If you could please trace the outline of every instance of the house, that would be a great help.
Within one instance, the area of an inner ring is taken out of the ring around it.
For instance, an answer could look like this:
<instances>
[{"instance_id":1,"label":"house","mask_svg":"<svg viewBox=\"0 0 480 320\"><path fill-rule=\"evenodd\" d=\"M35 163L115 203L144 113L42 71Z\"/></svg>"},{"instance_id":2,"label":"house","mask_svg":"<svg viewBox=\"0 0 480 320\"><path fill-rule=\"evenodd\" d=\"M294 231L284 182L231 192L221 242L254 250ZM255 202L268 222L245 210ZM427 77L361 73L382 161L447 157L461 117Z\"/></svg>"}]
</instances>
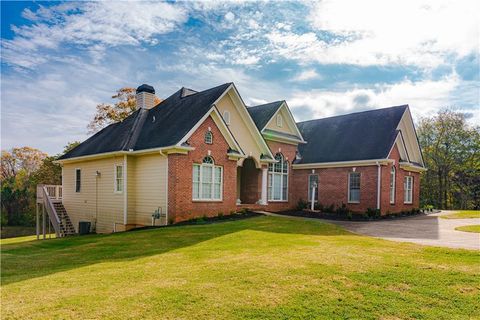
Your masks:
<instances>
[{"instance_id":1,"label":"house","mask_svg":"<svg viewBox=\"0 0 480 320\"><path fill-rule=\"evenodd\" d=\"M154 107L155 89L145 84L137 88L138 109L122 122L109 125L57 160L62 165L62 204L77 232L79 221L90 221L100 233L124 230L145 225L174 223L198 217L232 213L244 208L278 211L295 208L300 199L338 206L344 204L353 211L365 211L369 208L378 209L385 214L419 207L419 175L425 169L409 107L406 105L296 123L286 102L280 101L247 108L234 83L228 83L203 91L182 88ZM161 212L161 221L152 221L153 212Z\"/></svg>"}]
</instances>

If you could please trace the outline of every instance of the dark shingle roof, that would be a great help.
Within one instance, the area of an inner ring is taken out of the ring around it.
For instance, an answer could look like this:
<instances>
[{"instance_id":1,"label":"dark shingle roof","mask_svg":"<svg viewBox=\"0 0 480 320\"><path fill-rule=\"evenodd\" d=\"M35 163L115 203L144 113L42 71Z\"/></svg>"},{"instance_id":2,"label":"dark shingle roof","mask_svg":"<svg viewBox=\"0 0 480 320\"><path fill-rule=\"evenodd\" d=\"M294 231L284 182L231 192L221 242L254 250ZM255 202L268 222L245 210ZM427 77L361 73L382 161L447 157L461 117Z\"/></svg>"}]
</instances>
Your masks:
<instances>
[{"instance_id":1,"label":"dark shingle roof","mask_svg":"<svg viewBox=\"0 0 480 320\"><path fill-rule=\"evenodd\" d=\"M176 92L152 109L139 109L121 122L109 125L91 137L69 152L59 158L63 159L116 151L139 150L171 146L177 144L211 108L213 103L220 97L232 83L228 83L203 91L195 93L182 97L183 88Z\"/></svg>"},{"instance_id":2,"label":"dark shingle roof","mask_svg":"<svg viewBox=\"0 0 480 320\"><path fill-rule=\"evenodd\" d=\"M284 101L277 101L261 105L251 107L247 108L247 109L255 123L257 127L260 131L264 128Z\"/></svg>"},{"instance_id":3,"label":"dark shingle roof","mask_svg":"<svg viewBox=\"0 0 480 320\"><path fill-rule=\"evenodd\" d=\"M374 110L296 123L303 137L308 143L303 145L299 145L299 151L301 158L297 163L313 163L347 161L375 159L381 159L386 158L395 139L397 134L397 127L405 111L409 107L406 105Z\"/></svg>"}]
</instances>

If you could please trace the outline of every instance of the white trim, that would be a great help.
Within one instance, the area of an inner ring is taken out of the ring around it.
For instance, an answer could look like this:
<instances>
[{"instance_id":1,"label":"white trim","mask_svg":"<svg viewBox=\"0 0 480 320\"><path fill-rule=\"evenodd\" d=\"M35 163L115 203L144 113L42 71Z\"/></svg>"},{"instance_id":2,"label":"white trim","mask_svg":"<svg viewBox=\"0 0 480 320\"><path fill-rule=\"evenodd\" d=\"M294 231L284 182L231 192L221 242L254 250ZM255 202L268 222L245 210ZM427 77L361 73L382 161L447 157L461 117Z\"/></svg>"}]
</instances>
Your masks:
<instances>
[{"instance_id":1,"label":"white trim","mask_svg":"<svg viewBox=\"0 0 480 320\"><path fill-rule=\"evenodd\" d=\"M290 170L289 166L289 162L281 152L276 153L281 155L283 160L280 172L275 172L275 164L271 164L273 167L273 171L270 171L270 164L267 168L267 175L268 179L267 184L267 202L288 202L289 196L289 187L290 179L289 172ZM280 199L273 199L274 187L274 180L275 182L274 176L281 177L280 184ZM287 177L286 194L283 200L284 180L285 175ZM271 187L270 198L268 192L268 184L271 180ZM285 162L287 165L287 173L283 172L283 165ZM277 164L278 162L276 159L275 161Z\"/></svg>"},{"instance_id":2,"label":"white trim","mask_svg":"<svg viewBox=\"0 0 480 320\"><path fill-rule=\"evenodd\" d=\"M361 174L360 172L352 171L353 172L348 172L348 183L347 187L348 192L347 193L347 203L355 204L359 204L360 202L361 183ZM351 174L358 174L359 176L359 186L360 184L359 191L359 200L350 200L350 178Z\"/></svg>"},{"instance_id":3,"label":"white trim","mask_svg":"<svg viewBox=\"0 0 480 320\"><path fill-rule=\"evenodd\" d=\"M376 202L377 209L380 209L381 195L381 166L378 162L377 164L377 204Z\"/></svg>"},{"instance_id":4,"label":"white trim","mask_svg":"<svg viewBox=\"0 0 480 320\"><path fill-rule=\"evenodd\" d=\"M224 110L223 115L222 114L223 119L227 125L230 125L231 123L231 116L229 111L228 110Z\"/></svg>"},{"instance_id":5,"label":"white trim","mask_svg":"<svg viewBox=\"0 0 480 320\"><path fill-rule=\"evenodd\" d=\"M407 162L400 162L399 165L400 168L407 171L416 172L423 172L427 171L427 169L411 163Z\"/></svg>"},{"instance_id":6,"label":"white trim","mask_svg":"<svg viewBox=\"0 0 480 320\"><path fill-rule=\"evenodd\" d=\"M392 145L389 152L387 156L387 158L390 158L392 152L395 146L395 145L400 144L403 148L404 153L406 158L406 160L410 161L408 152L405 145L402 132L399 130L393 144ZM401 158L402 155L400 154L400 158ZM402 153L400 151L399 149L399 153Z\"/></svg>"},{"instance_id":7,"label":"white trim","mask_svg":"<svg viewBox=\"0 0 480 320\"><path fill-rule=\"evenodd\" d=\"M277 127L283 127L283 118L281 114L277 114L276 119L276 123Z\"/></svg>"},{"instance_id":8,"label":"white trim","mask_svg":"<svg viewBox=\"0 0 480 320\"><path fill-rule=\"evenodd\" d=\"M168 225L168 216L169 200L168 196L169 174L169 159L167 155L165 155L166 161L166 183L166 187L165 191L166 195L166 199L165 216L166 218L165 225Z\"/></svg>"},{"instance_id":9,"label":"white trim","mask_svg":"<svg viewBox=\"0 0 480 320\"><path fill-rule=\"evenodd\" d=\"M86 160L111 157L122 155L137 155L160 152L175 153L186 153L195 149L195 148L191 147L172 145L173 146L161 147L157 148L145 149L133 151L117 151L88 155L57 160L53 161L53 163L58 164L77 162Z\"/></svg>"},{"instance_id":10,"label":"white trim","mask_svg":"<svg viewBox=\"0 0 480 320\"><path fill-rule=\"evenodd\" d=\"M389 194L389 198L390 204L395 204L396 196L396 168L393 164L392 166L389 174L390 175ZM392 172L393 174L393 180L392 177ZM393 200L392 198L393 195Z\"/></svg>"},{"instance_id":11,"label":"white trim","mask_svg":"<svg viewBox=\"0 0 480 320\"><path fill-rule=\"evenodd\" d=\"M197 202L223 202L223 166L215 165L215 163L210 164L200 163L194 163L192 166L192 201ZM203 167L212 167L211 188L211 198L202 198L203 178ZM199 167L199 178L198 193L199 197L195 198L193 191L193 167ZM216 199L214 196L215 175L215 169L220 168L220 198Z\"/></svg>"},{"instance_id":12,"label":"white trim","mask_svg":"<svg viewBox=\"0 0 480 320\"><path fill-rule=\"evenodd\" d=\"M124 203L124 224L126 225L128 222L127 213L128 215L128 204L127 189L126 191L127 185L127 155L124 155L124 166L122 170L123 176Z\"/></svg>"},{"instance_id":13,"label":"white trim","mask_svg":"<svg viewBox=\"0 0 480 320\"><path fill-rule=\"evenodd\" d=\"M262 130L262 136L263 136L265 140L275 141L295 145L308 143L305 141L301 140L287 137L270 132L266 133Z\"/></svg>"},{"instance_id":14,"label":"white trim","mask_svg":"<svg viewBox=\"0 0 480 320\"><path fill-rule=\"evenodd\" d=\"M307 202L312 202L312 200L310 197L310 177L315 176L317 177L317 188L314 190L318 191L315 193L319 194L318 188L319 184L319 174L317 173L311 173L308 175L307 186ZM319 202L319 196L314 200L316 203Z\"/></svg>"},{"instance_id":15,"label":"white trim","mask_svg":"<svg viewBox=\"0 0 480 320\"><path fill-rule=\"evenodd\" d=\"M286 101L283 101L281 105L276 111L273 115L267 122L265 125L260 131L263 133L263 130L266 129L269 124L272 120L280 111L284 106L286 110L290 116L290 118L293 124L294 130L295 130L297 135L300 139L301 143L306 143L297 126L294 118Z\"/></svg>"},{"instance_id":16,"label":"white trim","mask_svg":"<svg viewBox=\"0 0 480 320\"><path fill-rule=\"evenodd\" d=\"M382 165L395 162L394 160L388 159L373 159L369 160L348 161L332 162L315 163L299 164L292 164L293 169L310 169L322 168L345 167L368 166L376 165L378 161Z\"/></svg>"}]
</instances>

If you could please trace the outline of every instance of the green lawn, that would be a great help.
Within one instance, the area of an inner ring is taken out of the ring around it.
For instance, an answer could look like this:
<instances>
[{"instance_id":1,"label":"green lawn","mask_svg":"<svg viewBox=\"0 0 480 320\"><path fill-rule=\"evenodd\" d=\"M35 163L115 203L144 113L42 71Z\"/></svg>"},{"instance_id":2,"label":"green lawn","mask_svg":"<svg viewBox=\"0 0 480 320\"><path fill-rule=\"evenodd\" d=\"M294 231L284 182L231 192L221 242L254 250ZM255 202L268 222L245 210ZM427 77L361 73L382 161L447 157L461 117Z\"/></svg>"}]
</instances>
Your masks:
<instances>
[{"instance_id":1,"label":"green lawn","mask_svg":"<svg viewBox=\"0 0 480 320\"><path fill-rule=\"evenodd\" d=\"M480 225L468 225L466 226L462 226L455 228L455 230L467 232L480 233Z\"/></svg>"},{"instance_id":2,"label":"green lawn","mask_svg":"<svg viewBox=\"0 0 480 320\"><path fill-rule=\"evenodd\" d=\"M446 249L392 242L351 234L333 225L320 222L273 217L258 217L239 221L205 225L176 227L108 235L96 235L8 244L2 244L2 319L57 319L104 318L123 319L127 318L198 319L412 319L455 319L478 318L480 307L480 256L476 251Z\"/></svg>"},{"instance_id":3,"label":"green lawn","mask_svg":"<svg viewBox=\"0 0 480 320\"><path fill-rule=\"evenodd\" d=\"M440 216L441 218L448 219L461 219L476 218L480 218L480 210L460 210L452 212L452 214Z\"/></svg>"}]
</instances>

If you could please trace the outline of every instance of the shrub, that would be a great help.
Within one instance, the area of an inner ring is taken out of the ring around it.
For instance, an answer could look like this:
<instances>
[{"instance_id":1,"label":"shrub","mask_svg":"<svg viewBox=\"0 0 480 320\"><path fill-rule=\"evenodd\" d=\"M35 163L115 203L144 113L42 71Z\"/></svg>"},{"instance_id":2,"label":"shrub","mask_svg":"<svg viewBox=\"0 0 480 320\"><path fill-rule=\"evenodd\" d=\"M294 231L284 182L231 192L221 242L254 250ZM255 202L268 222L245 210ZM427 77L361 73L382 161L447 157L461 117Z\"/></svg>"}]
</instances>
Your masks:
<instances>
[{"instance_id":1,"label":"shrub","mask_svg":"<svg viewBox=\"0 0 480 320\"><path fill-rule=\"evenodd\" d=\"M302 199L300 199L297 203L297 210L301 211L307 208L308 206L308 202Z\"/></svg>"},{"instance_id":2,"label":"shrub","mask_svg":"<svg viewBox=\"0 0 480 320\"><path fill-rule=\"evenodd\" d=\"M324 208L325 210L325 212L330 213L335 213L335 205L333 203L329 206Z\"/></svg>"},{"instance_id":3,"label":"shrub","mask_svg":"<svg viewBox=\"0 0 480 320\"><path fill-rule=\"evenodd\" d=\"M366 216L373 219L378 218L381 216L381 213L379 209L367 208Z\"/></svg>"},{"instance_id":4,"label":"shrub","mask_svg":"<svg viewBox=\"0 0 480 320\"><path fill-rule=\"evenodd\" d=\"M336 210L336 214L341 215L346 215L350 212L349 210L343 202L342 205L337 208Z\"/></svg>"},{"instance_id":5,"label":"shrub","mask_svg":"<svg viewBox=\"0 0 480 320\"><path fill-rule=\"evenodd\" d=\"M323 212L324 210L324 206L320 203L316 203L314 207L315 210L318 210Z\"/></svg>"},{"instance_id":6,"label":"shrub","mask_svg":"<svg viewBox=\"0 0 480 320\"><path fill-rule=\"evenodd\" d=\"M352 212L349 211L346 216L348 220L352 220L353 214L352 216Z\"/></svg>"},{"instance_id":7,"label":"shrub","mask_svg":"<svg viewBox=\"0 0 480 320\"><path fill-rule=\"evenodd\" d=\"M224 215L224 213L222 212L220 212L216 215L220 218L222 218Z\"/></svg>"}]
</instances>

